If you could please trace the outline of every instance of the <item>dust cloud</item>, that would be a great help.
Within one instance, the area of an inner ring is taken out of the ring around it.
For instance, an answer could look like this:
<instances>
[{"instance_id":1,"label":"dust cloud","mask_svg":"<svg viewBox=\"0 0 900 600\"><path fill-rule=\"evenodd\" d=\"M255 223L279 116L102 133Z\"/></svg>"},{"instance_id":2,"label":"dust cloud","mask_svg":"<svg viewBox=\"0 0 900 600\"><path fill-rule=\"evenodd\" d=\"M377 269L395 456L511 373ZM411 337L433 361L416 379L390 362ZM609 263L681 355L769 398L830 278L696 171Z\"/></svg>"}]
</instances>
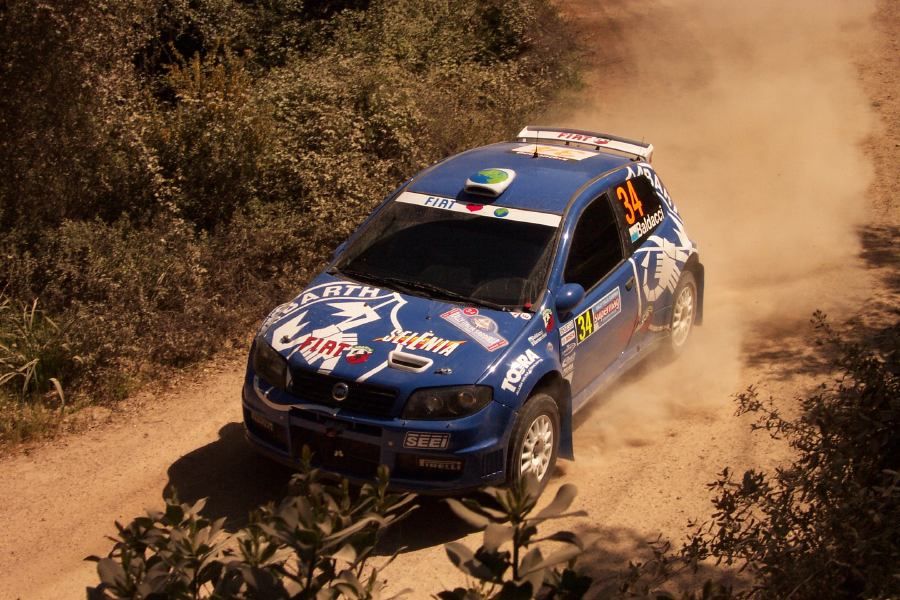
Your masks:
<instances>
[{"instance_id":1,"label":"dust cloud","mask_svg":"<svg viewBox=\"0 0 900 600\"><path fill-rule=\"evenodd\" d=\"M681 360L665 366L652 357L639 378L628 378L610 390L579 426L576 446L602 450L612 444L637 444L670 428L672 419L722 406L729 397L762 375L747 366L746 356L762 340L777 347L782 337L801 338L816 307L836 314L860 304L869 285L857 262L860 248L857 226L877 218L874 200L865 196L873 173L860 144L875 125L853 64L846 59L852 46L866 43L873 2L805 1L740 2L673 0L661 3L602 3L586 0L568 3L579 16L580 35L604 42L590 44L595 54L584 58L599 67L588 75L584 87L566 104L568 112L548 116L542 121L652 141L656 149L654 163L680 209L690 236L698 242L706 271L705 319Z\"/></svg>"}]
</instances>

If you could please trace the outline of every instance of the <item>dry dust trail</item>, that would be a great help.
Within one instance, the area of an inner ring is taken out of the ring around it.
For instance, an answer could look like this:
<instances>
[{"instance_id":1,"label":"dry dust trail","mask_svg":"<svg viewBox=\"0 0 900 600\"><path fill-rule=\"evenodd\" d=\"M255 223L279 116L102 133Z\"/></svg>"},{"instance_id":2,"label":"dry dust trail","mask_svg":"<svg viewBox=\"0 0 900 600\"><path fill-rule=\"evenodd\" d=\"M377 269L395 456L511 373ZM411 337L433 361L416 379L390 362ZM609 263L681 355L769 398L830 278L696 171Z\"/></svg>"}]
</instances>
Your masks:
<instances>
[{"instance_id":1,"label":"dry dust trail","mask_svg":"<svg viewBox=\"0 0 900 600\"><path fill-rule=\"evenodd\" d=\"M768 385L769 392L790 395L807 381L801 371L809 313L817 306L837 315L857 308L877 283L861 263L856 226L871 218L871 203L866 195L872 173L859 144L874 125L852 61L868 42L873 2L640 0L630 3L560 0L560 4L578 25L590 70L586 85L545 121L645 138L657 146L656 164L675 198L707 266L707 318L683 360L665 366L651 360L637 377L630 377L583 414L576 435L577 462L563 462L549 492L564 482L576 482L581 491L576 507L588 510L591 518L563 525L606 533L601 551L588 558L598 574L621 556L630 557L636 543L659 533L678 539L688 518L708 513L705 484L724 465L771 465L783 451L748 435L746 424L733 417L729 396L745 385L787 369L799 374ZM80 561L86 554L106 552L113 519L125 520L160 502L164 486L175 483L185 500L211 495L209 514L235 518L280 493L288 473L249 454L239 438L239 361L231 361L176 394L131 403L132 409L97 431L67 439L0 462L0 598L74 598L96 579L91 565ZM449 518L442 505L430 501L391 537L389 547L410 546L385 572L392 589L415 588L417 598L463 581L445 557L440 543L459 538L475 547L480 538Z\"/></svg>"}]
</instances>

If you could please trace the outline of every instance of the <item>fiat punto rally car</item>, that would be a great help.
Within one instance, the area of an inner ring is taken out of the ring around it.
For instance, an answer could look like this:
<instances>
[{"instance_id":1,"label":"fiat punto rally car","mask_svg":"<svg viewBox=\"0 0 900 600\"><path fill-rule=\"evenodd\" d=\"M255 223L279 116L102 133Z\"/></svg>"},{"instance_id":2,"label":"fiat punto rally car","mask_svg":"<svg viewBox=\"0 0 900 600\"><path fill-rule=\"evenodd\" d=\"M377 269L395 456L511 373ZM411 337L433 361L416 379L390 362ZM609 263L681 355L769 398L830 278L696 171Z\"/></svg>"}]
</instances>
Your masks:
<instances>
[{"instance_id":1,"label":"fiat punto rally car","mask_svg":"<svg viewBox=\"0 0 900 600\"><path fill-rule=\"evenodd\" d=\"M247 438L257 450L279 461L295 465L305 444L313 450L315 462L325 471L357 481L373 479L380 463L389 466L393 487L424 492L450 492L506 483L531 472L545 485L558 456L573 459L573 415L605 385L657 346L676 353L686 342L693 325L701 322L704 268L669 193L649 163L653 146L605 134L555 128L525 127L515 141L468 150L424 170L391 194L349 239L338 248L330 264L294 300L275 309L263 322L252 346L242 394Z\"/></svg>"}]
</instances>

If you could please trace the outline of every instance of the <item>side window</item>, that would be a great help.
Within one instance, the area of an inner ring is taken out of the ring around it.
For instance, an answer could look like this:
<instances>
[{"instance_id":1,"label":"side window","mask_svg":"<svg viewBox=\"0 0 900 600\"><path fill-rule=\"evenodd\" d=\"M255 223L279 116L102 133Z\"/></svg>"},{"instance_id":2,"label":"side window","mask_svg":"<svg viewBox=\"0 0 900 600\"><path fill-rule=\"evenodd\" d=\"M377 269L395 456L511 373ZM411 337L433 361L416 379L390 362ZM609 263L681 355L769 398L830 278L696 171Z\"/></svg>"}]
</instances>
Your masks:
<instances>
[{"instance_id":1,"label":"side window","mask_svg":"<svg viewBox=\"0 0 900 600\"><path fill-rule=\"evenodd\" d=\"M622 246L615 217L606 193L592 202L581 214L575 229L564 273L565 282L583 285L585 290L590 290L618 264L623 258Z\"/></svg>"},{"instance_id":2,"label":"side window","mask_svg":"<svg viewBox=\"0 0 900 600\"><path fill-rule=\"evenodd\" d=\"M651 183L643 175L628 180L614 187L612 192L616 200L622 208L627 236L631 243L632 248L636 248L643 243L663 220L665 216L661 203Z\"/></svg>"}]
</instances>

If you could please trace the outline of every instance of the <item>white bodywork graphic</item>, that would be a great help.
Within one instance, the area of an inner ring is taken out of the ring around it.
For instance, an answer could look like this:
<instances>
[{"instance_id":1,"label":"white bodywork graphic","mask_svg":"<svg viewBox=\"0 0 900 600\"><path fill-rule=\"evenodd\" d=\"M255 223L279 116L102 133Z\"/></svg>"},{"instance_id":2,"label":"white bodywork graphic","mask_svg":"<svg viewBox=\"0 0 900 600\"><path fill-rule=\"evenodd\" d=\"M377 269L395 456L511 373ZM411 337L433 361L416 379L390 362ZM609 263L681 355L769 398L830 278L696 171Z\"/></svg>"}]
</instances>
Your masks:
<instances>
[{"instance_id":1,"label":"white bodywork graphic","mask_svg":"<svg viewBox=\"0 0 900 600\"><path fill-rule=\"evenodd\" d=\"M393 305L392 318L397 307L407 302L397 293L354 285L323 284L307 290L303 297L309 301L291 306L288 319L272 331L271 347L280 352L288 351L288 359L299 354L305 362L322 373L330 373L347 351L358 343L358 335L352 330L382 319L379 311ZM324 303L332 310L328 325L311 330L307 318L309 305Z\"/></svg>"},{"instance_id":2,"label":"white bodywork graphic","mask_svg":"<svg viewBox=\"0 0 900 600\"><path fill-rule=\"evenodd\" d=\"M655 301L667 290L673 293L680 277L682 269L694 247L684 231L683 225L679 218L675 218L673 230L678 240L674 242L659 235L651 235L642 247L635 251L635 258L643 269L641 284L645 299L650 302ZM653 276L651 281L651 271Z\"/></svg>"}]
</instances>

